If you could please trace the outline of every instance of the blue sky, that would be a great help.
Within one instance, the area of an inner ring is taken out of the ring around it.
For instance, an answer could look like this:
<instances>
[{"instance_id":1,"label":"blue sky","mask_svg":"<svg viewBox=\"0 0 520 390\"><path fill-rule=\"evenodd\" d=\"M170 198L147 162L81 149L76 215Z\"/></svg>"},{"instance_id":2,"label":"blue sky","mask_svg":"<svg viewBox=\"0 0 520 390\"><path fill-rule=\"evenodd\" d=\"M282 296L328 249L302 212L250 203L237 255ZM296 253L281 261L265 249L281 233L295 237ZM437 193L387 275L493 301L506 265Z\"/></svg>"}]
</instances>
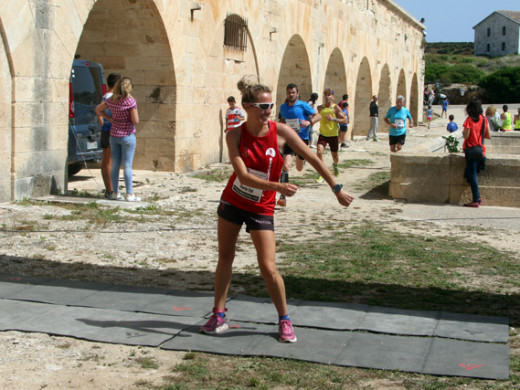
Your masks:
<instances>
[{"instance_id":1,"label":"blue sky","mask_svg":"<svg viewBox=\"0 0 520 390\"><path fill-rule=\"evenodd\" d=\"M493 12L499 10L520 11L520 0L412 0L393 0L396 3L417 19L426 18L425 22L427 35L426 38L428 42L473 42L474 38L474 32L473 27Z\"/></svg>"}]
</instances>

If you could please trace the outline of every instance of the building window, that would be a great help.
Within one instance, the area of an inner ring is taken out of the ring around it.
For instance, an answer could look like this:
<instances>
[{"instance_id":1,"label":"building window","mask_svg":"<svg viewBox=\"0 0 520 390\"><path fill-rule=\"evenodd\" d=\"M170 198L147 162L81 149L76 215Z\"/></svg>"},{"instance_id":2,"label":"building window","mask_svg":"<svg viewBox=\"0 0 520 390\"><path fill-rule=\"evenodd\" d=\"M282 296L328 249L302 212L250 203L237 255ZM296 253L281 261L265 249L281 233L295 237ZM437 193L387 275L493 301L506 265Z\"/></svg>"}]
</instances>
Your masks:
<instances>
[{"instance_id":1,"label":"building window","mask_svg":"<svg viewBox=\"0 0 520 390\"><path fill-rule=\"evenodd\" d=\"M247 51L247 22L239 16L235 14L231 15L228 15L226 19L224 24L225 26L224 45L236 49L243 51Z\"/></svg>"},{"instance_id":2,"label":"building window","mask_svg":"<svg viewBox=\"0 0 520 390\"><path fill-rule=\"evenodd\" d=\"M487 37L490 37L491 33L491 32L490 28L487 28Z\"/></svg>"},{"instance_id":3,"label":"building window","mask_svg":"<svg viewBox=\"0 0 520 390\"><path fill-rule=\"evenodd\" d=\"M489 42L486 46L486 51L489 52L490 52L490 46Z\"/></svg>"},{"instance_id":4,"label":"building window","mask_svg":"<svg viewBox=\"0 0 520 390\"><path fill-rule=\"evenodd\" d=\"M504 42L502 42L502 51L505 51L506 49L506 43Z\"/></svg>"},{"instance_id":5,"label":"building window","mask_svg":"<svg viewBox=\"0 0 520 390\"><path fill-rule=\"evenodd\" d=\"M506 34L506 26L503 26L502 29L502 35L505 36Z\"/></svg>"}]
</instances>

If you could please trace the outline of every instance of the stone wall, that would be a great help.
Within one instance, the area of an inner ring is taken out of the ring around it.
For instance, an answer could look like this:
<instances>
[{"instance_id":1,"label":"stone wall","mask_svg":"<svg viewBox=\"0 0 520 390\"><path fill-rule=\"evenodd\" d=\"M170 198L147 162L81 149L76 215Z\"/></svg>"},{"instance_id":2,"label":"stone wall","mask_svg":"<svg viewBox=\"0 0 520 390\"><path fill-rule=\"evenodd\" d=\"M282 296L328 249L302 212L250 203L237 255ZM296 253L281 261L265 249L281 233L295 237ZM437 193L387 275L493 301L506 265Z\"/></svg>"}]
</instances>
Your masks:
<instances>
[{"instance_id":1,"label":"stone wall","mask_svg":"<svg viewBox=\"0 0 520 390\"><path fill-rule=\"evenodd\" d=\"M225 160L227 154L223 138L224 117L227 96L234 95L239 99L236 83L243 74L255 74L272 88L277 108L285 98L285 87L290 81L299 85L302 99L307 100L311 92L318 92L321 99L323 88L333 88L339 96L348 92L351 118L349 134L364 134L368 129L368 105L373 94L378 95L382 113L392 105L397 94L405 95L414 119L421 120L423 72L422 25L393 2L384 0L206 0L202 1L160 0L20 0L16 2L1 0L0 21L2 38L0 83L5 101L0 116L0 200L18 199L66 190L65 169L68 122L69 73L75 56L103 63L107 73L117 71L133 79L141 121L137 129L137 147L134 167L138 169L155 169L182 172L197 169L209 163ZM243 51L224 46L224 24L230 15L247 23L247 48Z\"/></svg>"},{"instance_id":2,"label":"stone wall","mask_svg":"<svg viewBox=\"0 0 520 390\"><path fill-rule=\"evenodd\" d=\"M391 177L389 195L396 199L403 199L410 202L417 202L462 204L472 201L470 186L464 178L465 160L463 153L429 153L425 147L426 152L392 154L391 159ZM479 189L485 204L497 206L516 207L520 204L520 158L517 152L520 148L520 134L514 133L506 134L493 134L492 140L486 140L487 156L486 168L478 174Z\"/></svg>"}]
</instances>

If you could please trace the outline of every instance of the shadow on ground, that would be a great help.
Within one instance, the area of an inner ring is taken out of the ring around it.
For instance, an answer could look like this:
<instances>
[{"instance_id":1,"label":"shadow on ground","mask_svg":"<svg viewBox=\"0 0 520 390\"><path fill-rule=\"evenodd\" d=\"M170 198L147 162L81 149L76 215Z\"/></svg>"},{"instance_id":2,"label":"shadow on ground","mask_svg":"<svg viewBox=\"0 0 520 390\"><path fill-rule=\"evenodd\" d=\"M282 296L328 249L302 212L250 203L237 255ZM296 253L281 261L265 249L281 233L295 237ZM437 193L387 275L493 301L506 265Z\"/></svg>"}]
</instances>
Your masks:
<instances>
[{"instance_id":1,"label":"shadow on ground","mask_svg":"<svg viewBox=\"0 0 520 390\"><path fill-rule=\"evenodd\" d=\"M520 327L520 294L506 295L483 291L457 290L447 288L406 286L402 285L343 281L286 275L284 276L288 298L328 302L344 302L414 310L434 310L490 316L504 316L509 318L511 327ZM113 267L81 263L68 264L46 260L6 256L0 256L0 268L4 274L44 277L58 280L61 286L64 280L78 280L131 286L134 290L137 285L162 289L212 292L214 272L203 271L161 270ZM255 296L267 296L263 279L255 274L237 273L233 276L232 289L239 290L240 294ZM231 290L230 295L238 292Z\"/></svg>"}]
</instances>

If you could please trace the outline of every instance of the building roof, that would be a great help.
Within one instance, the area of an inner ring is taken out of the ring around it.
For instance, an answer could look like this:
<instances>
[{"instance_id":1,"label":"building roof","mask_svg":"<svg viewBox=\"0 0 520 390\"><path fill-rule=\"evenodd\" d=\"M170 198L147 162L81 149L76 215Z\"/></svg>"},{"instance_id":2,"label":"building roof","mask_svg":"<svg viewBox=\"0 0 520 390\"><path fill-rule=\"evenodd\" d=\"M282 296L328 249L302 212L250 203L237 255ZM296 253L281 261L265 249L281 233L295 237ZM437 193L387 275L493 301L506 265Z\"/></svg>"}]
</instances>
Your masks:
<instances>
[{"instance_id":1,"label":"building roof","mask_svg":"<svg viewBox=\"0 0 520 390\"><path fill-rule=\"evenodd\" d=\"M498 10L489 15L481 21L474 26L473 29L474 29L494 14L496 13L507 18L520 25L520 11L519 11Z\"/></svg>"}]
</instances>

